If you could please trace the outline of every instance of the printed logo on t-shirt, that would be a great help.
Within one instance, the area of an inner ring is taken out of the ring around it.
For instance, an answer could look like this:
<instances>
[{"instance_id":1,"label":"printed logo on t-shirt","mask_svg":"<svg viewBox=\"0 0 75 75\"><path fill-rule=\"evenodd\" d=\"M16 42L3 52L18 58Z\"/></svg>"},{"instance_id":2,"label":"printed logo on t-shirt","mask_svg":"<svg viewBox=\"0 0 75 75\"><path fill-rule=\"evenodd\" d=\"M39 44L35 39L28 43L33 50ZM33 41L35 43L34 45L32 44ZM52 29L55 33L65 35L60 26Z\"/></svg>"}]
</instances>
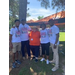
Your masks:
<instances>
[{"instance_id":1,"label":"printed logo on t-shirt","mask_svg":"<svg viewBox=\"0 0 75 75\"><path fill-rule=\"evenodd\" d=\"M20 31L17 31L15 35L16 37L20 37Z\"/></svg>"},{"instance_id":2,"label":"printed logo on t-shirt","mask_svg":"<svg viewBox=\"0 0 75 75\"><path fill-rule=\"evenodd\" d=\"M27 33L27 29L28 28L24 27L21 29L22 33L22 34Z\"/></svg>"},{"instance_id":3,"label":"printed logo on t-shirt","mask_svg":"<svg viewBox=\"0 0 75 75\"><path fill-rule=\"evenodd\" d=\"M41 34L41 38L45 38L46 36L46 32L42 32Z\"/></svg>"},{"instance_id":4,"label":"printed logo on t-shirt","mask_svg":"<svg viewBox=\"0 0 75 75\"><path fill-rule=\"evenodd\" d=\"M49 36L52 36L52 29L50 29L49 32Z\"/></svg>"}]
</instances>

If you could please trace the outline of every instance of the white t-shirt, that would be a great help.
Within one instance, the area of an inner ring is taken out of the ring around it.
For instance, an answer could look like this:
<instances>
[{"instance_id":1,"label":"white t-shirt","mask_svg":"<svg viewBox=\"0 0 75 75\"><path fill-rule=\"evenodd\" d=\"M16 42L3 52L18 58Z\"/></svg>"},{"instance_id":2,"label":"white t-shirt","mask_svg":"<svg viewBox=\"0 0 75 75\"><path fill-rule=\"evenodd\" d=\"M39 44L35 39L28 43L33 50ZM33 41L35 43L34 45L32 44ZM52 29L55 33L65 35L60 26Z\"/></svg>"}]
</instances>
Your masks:
<instances>
[{"instance_id":1,"label":"white t-shirt","mask_svg":"<svg viewBox=\"0 0 75 75\"><path fill-rule=\"evenodd\" d=\"M26 24L24 25L20 24L19 26L21 33L21 41L25 41L29 40L28 31L32 29Z\"/></svg>"},{"instance_id":2,"label":"white t-shirt","mask_svg":"<svg viewBox=\"0 0 75 75\"><path fill-rule=\"evenodd\" d=\"M45 29L40 31L41 39L41 43L48 43L49 41L48 31L49 30Z\"/></svg>"},{"instance_id":3,"label":"white t-shirt","mask_svg":"<svg viewBox=\"0 0 75 75\"><path fill-rule=\"evenodd\" d=\"M15 28L11 28L10 33L12 36L12 43L16 43L21 42L21 36L20 38L21 34L20 31L16 26Z\"/></svg>"},{"instance_id":4,"label":"white t-shirt","mask_svg":"<svg viewBox=\"0 0 75 75\"><path fill-rule=\"evenodd\" d=\"M50 39L50 43L55 44L56 38L56 34L60 33L59 32L59 28L55 25L53 25L49 30L48 28L48 32ZM57 43L58 46L59 42L59 40Z\"/></svg>"}]
</instances>

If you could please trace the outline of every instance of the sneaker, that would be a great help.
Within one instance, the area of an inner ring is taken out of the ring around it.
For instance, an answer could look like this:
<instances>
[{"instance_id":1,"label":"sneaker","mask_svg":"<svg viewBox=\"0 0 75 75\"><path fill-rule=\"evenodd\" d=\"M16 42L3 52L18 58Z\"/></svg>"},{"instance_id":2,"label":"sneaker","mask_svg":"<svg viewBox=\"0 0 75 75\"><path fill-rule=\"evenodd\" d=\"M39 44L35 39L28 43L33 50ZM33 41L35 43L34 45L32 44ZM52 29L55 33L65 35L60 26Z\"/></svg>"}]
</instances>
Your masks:
<instances>
[{"instance_id":1,"label":"sneaker","mask_svg":"<svg viewBox=\"0 0 75 75\"><path fill-rule=\"evenodd\" d=\"M23 60L25 60L25 57L23 57Z\"/></svg>"},{"instance_id":2,"label":"sneaker","mask_svg":"<svg viewBox=\"0 0 75 75\"><path fill-rule=\"evenodd\" d=\"M44 61L46 59L44 58L43 58L39 61Z\"/></svg>"},{"instance_id":3,"label":"sneaker","mask_svg":"<svg viewBox=\"0 0 75 75\"><path fill-rule=\"evenodd\" d=\"M22 63L18 60L16 60L15 63L20 64Z\"/></svg>"},{"instance_id":4,"label":"sneaker","mask_svg":"<svg viewBox=\"0 0 75 75\"><path fill-rule=\"evenodd\" d=\"M58 68L59 67L56 67L52 68L52 71L56 71Z\"/></svg>"},{"instance_id":5,"label":"sneaker","mask_svg":"<svg viewBox=\"0 0 75 75\"><path fill-rule=\"evenodd\" d=\"M14 62L12 65L12 68L16 68L16 64Z\"/></svg>"},{"instance_id":6,"label":"sneaker","mask_svg":"<svg viewBox=\"0 0 75 75\"><path fill-rule=\"evenodd\" d=\"M47 64L49 64L49 60L47 58L46 63Z\"/></svg>"},{"instance_id":7,"label":"sneaker","mask_svg":"<svg viewBox=\"0 0 75 75\"><path fill-rule=\"evenodd\" d=\"M35 57L31 58L34 60L35 60Z\"/></svg>"},{"instance_id":8,"label":"sneaker","mask_svg":"<svg viewBox=\"0 0 75 75\"><path fill-rule=\"evenodd\" d=\"M39 61L37 60L39 59L35 59L35 62Z\"/></svg>"}]
</instances>

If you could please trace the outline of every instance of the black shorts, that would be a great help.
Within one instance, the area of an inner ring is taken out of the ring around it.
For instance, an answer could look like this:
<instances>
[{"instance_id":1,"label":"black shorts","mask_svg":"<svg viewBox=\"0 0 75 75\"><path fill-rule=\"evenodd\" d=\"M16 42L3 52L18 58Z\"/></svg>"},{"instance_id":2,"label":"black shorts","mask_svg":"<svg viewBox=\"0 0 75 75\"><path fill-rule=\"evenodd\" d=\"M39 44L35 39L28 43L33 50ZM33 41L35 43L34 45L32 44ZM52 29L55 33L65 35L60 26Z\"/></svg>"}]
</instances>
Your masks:
<instances>
[{"instance_id":1,"label":"black shorts","mask_svg":"<svg viewBox=\"0 0 75 75\"><path fill-rule=\"evenodd\" d=\"M41 44L42 50L42 55L45 55L45 51L46 51L46 55L49 55L49 50L50 42L45 44L43 44L45 43Z\"/></svg>"}]
</instances>

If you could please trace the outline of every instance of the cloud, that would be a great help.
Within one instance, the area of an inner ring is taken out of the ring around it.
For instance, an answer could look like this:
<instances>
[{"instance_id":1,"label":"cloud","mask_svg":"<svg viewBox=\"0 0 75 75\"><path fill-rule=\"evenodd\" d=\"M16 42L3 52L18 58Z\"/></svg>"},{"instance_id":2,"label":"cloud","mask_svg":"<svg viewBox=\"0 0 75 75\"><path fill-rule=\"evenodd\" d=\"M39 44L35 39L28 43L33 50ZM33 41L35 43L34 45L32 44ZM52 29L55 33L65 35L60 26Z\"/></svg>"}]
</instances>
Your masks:
<instances>
[{"instance_id":1,"label":"cloud","mask_svg":"<svg viewBox=\"0 0 75 75\"><path fill-rule=\"evenodd\" d=\"M50 12L50 9L38 8L39 9L32 8L27 12L30 13L31 16L26 19L29 20L34 18L37 19L38 16L42 16L46 17L52 14L54 14L54 11L51 10Z\"/></svg>"}]
</instances>

